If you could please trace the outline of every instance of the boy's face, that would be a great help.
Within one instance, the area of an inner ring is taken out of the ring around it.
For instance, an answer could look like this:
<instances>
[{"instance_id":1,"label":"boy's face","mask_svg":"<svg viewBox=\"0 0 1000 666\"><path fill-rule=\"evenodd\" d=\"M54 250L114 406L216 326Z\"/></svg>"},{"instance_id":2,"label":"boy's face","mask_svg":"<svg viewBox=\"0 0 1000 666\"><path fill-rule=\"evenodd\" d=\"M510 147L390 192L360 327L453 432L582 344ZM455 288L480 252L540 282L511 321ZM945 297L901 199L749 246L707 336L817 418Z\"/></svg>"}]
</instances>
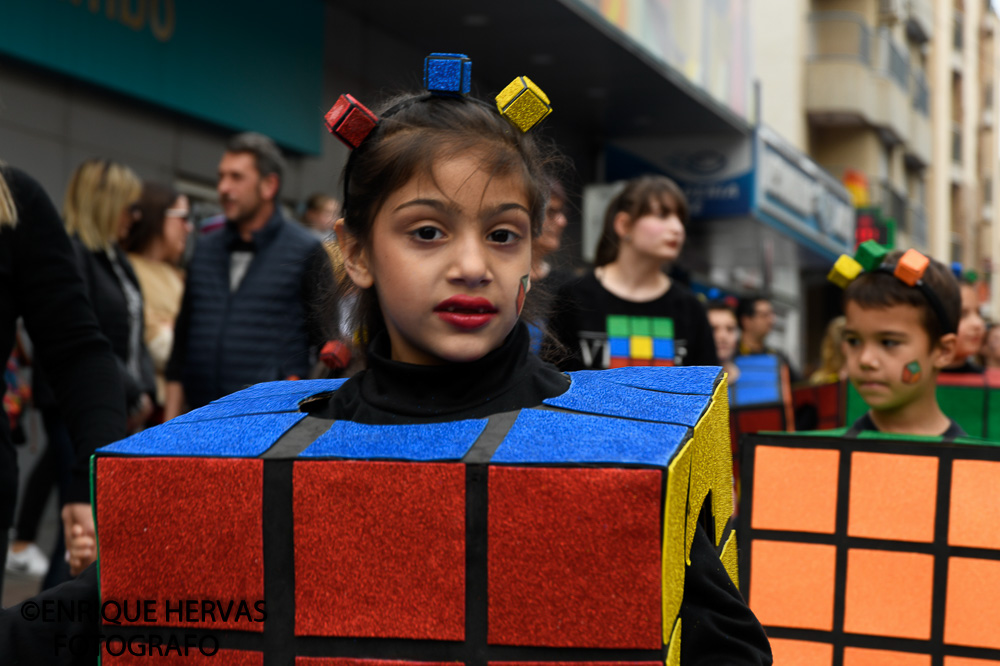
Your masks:
<instances>
[{"instance_id":1,"label":"boy's face","mask_svg":"<svg viewBox=\"0 0 1000 666\"><path fill-rule=\"evenodd\" d=\"M375 287L390 339L393 360L425 365L474 361L500 346L519 319L531 266L531 222L527 192L519 178L493 175L483 168L479 154L468 153L434 164L433 178L420 174L390 195L374 218L369 248L359 248L345 236L345 266L355 283L362 288Z\"/></svg>"},{"instance_id":2,"label":"boy's face","mask_svg":"<svg viewBox=\"0 0 1000 666\"><path fill-rule=\"evenodd\" d=\"M891 411L909 404L934 391L938 371L951 362L954 350L955 334L944 335L937 345L933 345L921 321L921 309L907 305L898 305L885 308L864 308L850 300L845 308L846 320L843 344L849 378L870 408L879 411Z\"/></svg>"}]
</instances>

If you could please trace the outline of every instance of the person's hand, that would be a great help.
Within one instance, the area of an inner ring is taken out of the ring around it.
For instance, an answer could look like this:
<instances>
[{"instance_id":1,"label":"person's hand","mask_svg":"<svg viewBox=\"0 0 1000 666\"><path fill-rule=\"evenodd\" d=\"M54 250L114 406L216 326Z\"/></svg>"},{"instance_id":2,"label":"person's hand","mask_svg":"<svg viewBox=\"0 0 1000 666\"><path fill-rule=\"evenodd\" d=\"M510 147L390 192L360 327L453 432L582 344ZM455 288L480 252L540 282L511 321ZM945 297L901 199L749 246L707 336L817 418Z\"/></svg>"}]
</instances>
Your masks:
<instances>
[{"instance_id":1,"label":"person's hand","mask_svg":"<svg viewBox=\"0 0 1000 666\"><path fill-rule=\"evenodd\" d=\"M63 506L61 517L63 521L65 542L67 546L67 552L71 575L76 576L96 560L96 534L90 503L69 503Z\"/></svg>"},{"instance_id":2,"label":"person's hand","mask_svg":"<svg viewBox=\"0 0 1000 666\"><path fill-rule=\"evenodd\" d=\"M153 412L154 406L148 394L143 393L136 407L129 413L126 424L127 428L127 433L131 434L135 432L145 424Z\"/></svg>"},{"instance_id":3,"label":"person's hand","mask_svg":"<svg viewBox=\"0 0 1000 666\"><path fill-rule=\"evenodd\" d=\"M85 534L83 526L75 525L71 531L71 536L66 554L72 576L77 576L92 563L97 559L96 538L92 535Z\"/></svg>"}]
</instances>

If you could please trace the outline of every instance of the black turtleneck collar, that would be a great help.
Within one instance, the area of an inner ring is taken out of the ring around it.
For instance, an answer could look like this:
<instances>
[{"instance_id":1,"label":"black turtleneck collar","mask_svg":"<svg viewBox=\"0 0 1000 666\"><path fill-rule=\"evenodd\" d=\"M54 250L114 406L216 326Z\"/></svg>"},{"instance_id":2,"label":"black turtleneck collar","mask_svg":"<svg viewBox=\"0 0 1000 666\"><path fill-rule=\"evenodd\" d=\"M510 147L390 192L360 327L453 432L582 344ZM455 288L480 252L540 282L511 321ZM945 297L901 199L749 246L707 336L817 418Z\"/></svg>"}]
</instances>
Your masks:
<instances>
[{"instance_id":1,"label":"black turtleneck collar","mask_svg":"<svg viewBox=\"0 0 1000 666\"><path fill-rule=\"evenodd\" d=\"M485 417L496 413L540 405L543 399L563 394L569 387L568 377L529 352L530 337L526 325L519 323L500 347L474 362L439 365L416 365L392 360L388 336L385 332L377 336L368 349L368 368L348 381L333 395L327 408L316 416L374 424L425 423Z\"/></svg>"}]
</instances>

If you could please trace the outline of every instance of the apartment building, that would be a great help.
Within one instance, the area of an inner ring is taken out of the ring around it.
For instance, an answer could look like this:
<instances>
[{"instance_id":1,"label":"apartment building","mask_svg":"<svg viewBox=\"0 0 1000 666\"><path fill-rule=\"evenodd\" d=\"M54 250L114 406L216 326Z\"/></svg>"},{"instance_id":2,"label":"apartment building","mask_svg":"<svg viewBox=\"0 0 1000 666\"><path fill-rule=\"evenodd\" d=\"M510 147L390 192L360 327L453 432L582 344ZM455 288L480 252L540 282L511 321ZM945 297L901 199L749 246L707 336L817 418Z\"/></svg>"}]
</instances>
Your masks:
<instances>
[{"instance_id":1,"label":"apartment building","mask_svg":"<svg viewBox=\"0 0 1000 666\"><path fill-rule=\"evenodd\" d=\"M992 313L1000 313L1000 279L991 268L995 257L1000 257L1000 240L993 231L993 220L998 218L997 105L993 103L997 84L997 16L987 0L759 0L754 6L755 67L761 90L761 121L777 130L837 178L850 185L857 206L875 206L896 224L896 246L921 248L946 263L958 261L984 279L993 278L992 290L983 283L984 300L992 292Z\"/></svg>"}]
</instances>

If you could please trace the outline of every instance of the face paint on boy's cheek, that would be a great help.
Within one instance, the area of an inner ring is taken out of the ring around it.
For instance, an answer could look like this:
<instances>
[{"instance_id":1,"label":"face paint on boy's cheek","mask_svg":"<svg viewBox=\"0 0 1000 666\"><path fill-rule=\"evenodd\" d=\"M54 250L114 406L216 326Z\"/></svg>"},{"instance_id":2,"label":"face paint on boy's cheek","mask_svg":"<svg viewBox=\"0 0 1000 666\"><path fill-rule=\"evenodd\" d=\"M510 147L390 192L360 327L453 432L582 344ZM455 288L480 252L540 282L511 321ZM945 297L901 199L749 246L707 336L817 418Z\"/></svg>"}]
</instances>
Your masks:
<instances>
[{"instance_id":1,"label":"face paint on boy's cheek","mask_svg":"<svg viewBox=\"0 0 1000 666\"><path fill-rule=\"evenodd\" d=\"M914 360L909 363L903 368L901 380L904 384L915 384L919 382L921 377L921 368L918 361Z\"/></svg>"},{"instance_id":2,"label":"face paint on boy's cheek","mask_svg":"<svg viewBox=\"0 0 1000 666\"><path fill-rule=\"evenodd\" d=\"M520 279L516 301L517 314L519 317L522 312L527 292L530 287L530 275L525 275Z\"/></svg>"}]
</instances>

